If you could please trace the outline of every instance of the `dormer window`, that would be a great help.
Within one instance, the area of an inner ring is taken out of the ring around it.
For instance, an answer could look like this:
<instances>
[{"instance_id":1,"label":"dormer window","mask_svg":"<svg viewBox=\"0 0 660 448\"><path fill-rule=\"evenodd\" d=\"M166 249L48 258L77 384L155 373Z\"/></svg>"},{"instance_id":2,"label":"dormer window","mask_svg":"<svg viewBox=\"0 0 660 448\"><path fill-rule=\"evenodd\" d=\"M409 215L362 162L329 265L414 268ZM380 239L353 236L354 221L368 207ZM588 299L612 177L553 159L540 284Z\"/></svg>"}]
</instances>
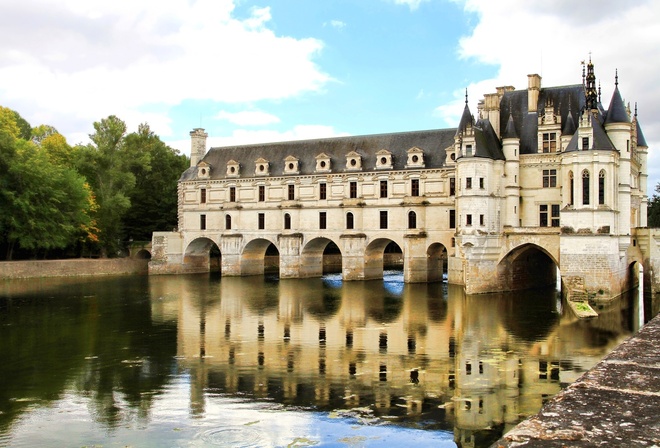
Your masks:
<instances>
[{"instance_id":1,"label":"dormer window","mask_svg":"<svg viewBox=\"0 0 660 448\"><path fill-rule=\"evenodd\" d=\"M226 176L229 177L238 177L240 172L240 164L233 160L231 160L227 162L227 167Z\"/></svg>"},{"instance_id":2,"label":"dormer window","mask_svg":"<svg viewBox=\"0 0 660 448\"><path fill-rule=\"evenodd\" d=\"M199 179L209 179L211 170L211 168L209 164L203 161L198 163L197 168L197 175Z\"/></svg>"},{"instance_id":3,"label":"dormer window","mask_svg":"<svg viewBox=\"0 0 660 448\"><path fill-rule=\"evenodd\" d=\"M471 157L473 153L473 145L471 144L466 144L465 147L465 156L467 157Z\"/></svg>"},{"instance_id":4,"label":"dormer window","mask_svg":"<svg viewBox=\"0 0 660 448\"><path fill-rule=\"evenodd\" d=\"M407 159L406 168L421 168L425 166L424 159L423 151L419 148L415 147L411 147L407 152Z\"/></svg>"},{"instance_id":5,"label":"dormer window","mask_svg":"<svg viewBox=\"0 0 660 448\"><path fill-rule=\"evenodd\" d=\"M255 161L255 175L260 176L268 176L269 174L269 163L266 159L262 158L260 158Z\"/></svg>"},{"instance_id":6,"label":"dormer window","mask_svg":"<svg viewBox=\"0 0 660 448\"><path fill-rule=\"evenodd\" d=\"M316 156L316 164L315 171L318 172L330 172L331 170L331 161L329 156L324 153L322 153Z\"/></svg>"},{"instance_id":7,"label":"dormer window","mask_svg":"<svg viewBox=\"0 0 660 448\"><path fill-rule=\"evenodd\" d=\"M542 134L542 153L553 153L557 151L557 134L554 132L547 132Z\"/></svg>"},{"instance_id":8,"label":"dormer window","mask_svg":"<svg viewBox=\"0 0 660 448\"><path fill-rule=\"evenodd\" d=\"M362 168L361 162L361 158L360 154L354 151L352 151L346 155L346 169L349 170L361 170Z\"/></svg>"},{"instance_id":9,"label":"dormer window","mask_svg":"<svg viewBox=\"0 0 660 448\"><path fill-rule=\"evenodd\" d=\"M382 149L376 153L376 169L392 169L392 156L391 152L385 149Z\"/></svg>"},{"instance_id":10,"label":"dormer window","mask_svg":"<svg viewBox=\"0 0 660 448\"><path fill-rule=\"evenodd\" d=\"M299 174L299 159L293 156L290 155L284 159L284 173L287 174Z\"/></svg>"},{"instance_id":11,"label":"dormer window","mask_svg":"<svg viewBox=\"0 0 660 448\"><path fill-rule=\"evenodd\" d=\"M588 150L589 148L589 137L582 137L582 150Z\"/></svg>"}]
</instances>

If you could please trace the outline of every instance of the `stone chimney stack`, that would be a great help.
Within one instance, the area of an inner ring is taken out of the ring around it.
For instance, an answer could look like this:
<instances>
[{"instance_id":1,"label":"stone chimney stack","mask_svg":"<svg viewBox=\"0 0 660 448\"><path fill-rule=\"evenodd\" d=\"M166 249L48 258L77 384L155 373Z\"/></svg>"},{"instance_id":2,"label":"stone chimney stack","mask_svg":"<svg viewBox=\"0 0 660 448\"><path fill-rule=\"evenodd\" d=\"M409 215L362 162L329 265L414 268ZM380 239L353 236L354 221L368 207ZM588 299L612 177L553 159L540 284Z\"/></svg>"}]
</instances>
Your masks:
<instances>
[{"instance_id":1,"label":"stone chimney stack","mask_svg":"<svg viewBox=\"0 0 660 448\"><path fill-rule=\"evenodd\" d=\"M529 74L528 77L528 113L537 112L538 102L539 95L541 86L541 76L537 74Z\"/></svg>"},{"instance_id":2,"label":"stone chimney stack","mask_svg":"<svg viewBox=\"0 0 660 448\"><path fill-rule=\"evenodd\" d=\"M190 132L191 140L191 155L190 159L191 167L195 167L198 163L198 162L202 160L206 153L206 140L208 135L203 128L196 128Z\"/></svg>"}]
</instances>

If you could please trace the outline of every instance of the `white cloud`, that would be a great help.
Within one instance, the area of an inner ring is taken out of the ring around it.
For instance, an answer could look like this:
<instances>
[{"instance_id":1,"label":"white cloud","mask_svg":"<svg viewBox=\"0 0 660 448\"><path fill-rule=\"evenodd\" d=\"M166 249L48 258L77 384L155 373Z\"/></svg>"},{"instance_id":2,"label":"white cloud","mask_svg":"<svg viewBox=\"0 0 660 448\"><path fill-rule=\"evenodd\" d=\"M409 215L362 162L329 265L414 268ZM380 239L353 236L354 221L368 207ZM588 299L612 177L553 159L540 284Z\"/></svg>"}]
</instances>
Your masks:
<instances>
[{"instance_id":1,"label":"white cloud","mask_svg":"<svg viewBox=\"0 0 660 448\"><path fill-rule=\"evenodd\" d=\"M36 126L35 116L57 127L65 134L91 128L91 123L113 113L125 120L131 129L147 119L156 133L167 136L172 132L166 119L153 124L153 117L142 111L157 104L161 113L185 100L205 100L238 103L267 99L278 100L321 89L331 79L313 61L324 45L318 40L278 36L268 27L271 16L269 8L253 9L247 19L239 20L233 16L234 4L232 0L200 0L190 3L171 0L134 0L129 7L123 2L25 0L4 5L0 18L0 42L11 43L0 47L0 96L4 105L17 110Z\"/></svg>"},{"instance_id":2,"label":"white cloud","mask_svg":"<svg viewBox=\"0 0 660 448\"><path fill-rule=\"evenodd\" d=\"M542 0L462 0L465 10L478 14L478 22L469 35L461 38L458 52L462 58L499 66L498 74L492 79L474 81L468 85L471 111L476 114L476 102L486 93L493 92L496 86L513 85L519 89L527 87L527 74L538 73L543 77L542 85L549 86L581 83L582 68L579 62L589 58L591 52L597 78L602 87L602 102L607 108L614 88L615 68L619 74L619 88L626 102L639 102L639 119L649 146L649 191L660 179L660 156L654 155L653 148L660 146L660 123L656 118L660 113L660 84L656 81L660 68L660 59L655 57L660 44L660 33L657 26L657 19L660 15L660 2L649 0L635 2L601 1L595 9L592 3L567 0L549 2ZM435 113L451 118L460 117L464 105L463 91L457 91L453 102L438 108Z\"/></svg>"},{"instance_id":3,"label":"white cloud","mask_svg":"<svg viewBox=\"0 0 660 448\"><path fill-rule=\"evenodd\" d=\"M281 122L277 116L262 111L253 110L249 111L234 112L220 111L215 117L215 118L228 121L239 126L254 126L272 124Z\"/></svg>"},{"instance_id":4,"label":"white cloud","mask_svg":"<svg viewBox=\"0 0 660 448\"><path fill-rule=\"evenodd\" d=\"M207 142L207 148L275 142L325 138L344 136L349 134L338 132L331 126L317 125L298 125L291 129L282 132L274 130L258 130L236 129L230 136L217 136L209 135ZM190 155L191 140L187 139L185 140L163 140L170 146L177 149L182 153Z\"/></svg>"},{"instance_id":5,"label":"white cloud","mask_svg":"<svg viewBox=\"0 0 660 448\"><path fill-rule=\"evenodd\" d=\"M342 21L338 20L331 20L329 23L329 25L333 27L338 29L342 29L346 27L346 23Z\"/></svg>"},{"instance_id":6,"label":"white cloud","mask_svg":"<svg viewBox=\"0 0 660 448\"><path fill-rule=\"evenodd\" d=\"M407 5L410 9L412 11L416 10L420 5L422 3L430 0L394 0L394 3L398 5Z\"/></svg>"}]
</instances>

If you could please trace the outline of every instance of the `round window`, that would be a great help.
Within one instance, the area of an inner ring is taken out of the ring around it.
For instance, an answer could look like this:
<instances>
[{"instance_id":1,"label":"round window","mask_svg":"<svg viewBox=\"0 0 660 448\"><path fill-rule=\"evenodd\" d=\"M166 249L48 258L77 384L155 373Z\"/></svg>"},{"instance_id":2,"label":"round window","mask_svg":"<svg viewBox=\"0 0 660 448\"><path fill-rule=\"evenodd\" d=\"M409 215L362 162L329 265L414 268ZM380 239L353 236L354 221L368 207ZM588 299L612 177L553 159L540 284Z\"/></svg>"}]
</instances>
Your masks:
<instances>
[{"instance_id":1,"label":"round window","mask_svg":"<svg viewBox=\"0 0 660 448\"><path fill-rule=\"evenodd\" d=\"M231 173L235 173L236 168L234 167L230 167L230 171Z\"/></svg>"},{"instance_id":2,"label":"round window","mask_svg":"<svg viewBox=\"0 0 660 448\"><path fill-rule=\"evenodd\" d=\"M381 164L384 165L387 163L387 159L384 157L383 156L380 160Z\"/></svg>"},{"instance_id":3,"label":"round window","mask_svg":"<svg viewBox=\"0 0 660 448\"><path fill-rule=\"evenodd\" d=\"M358 163L357 162L355 159L351 159L350 161L350 165L353 166L354 166Z\"/></svg>"},{"instance_id":4,"label":"round window","mask_svg":"<svg viewBox=\"0 0 660 448\"><path fill-rule=\"evenodd\" d=\"M294 169L294 165L293 163L289 163L288 168L290 169L288 170L292 170Z\"/></svg>"},{"instance_id":5,"label":"round window","mask_svg":"<svg viewBox=\"0 0 660 448\"><path fill-rule=\"evenodd\" d=\"M206 169L201 169L201 174L204 175L206 174Z\"/></svg>"},{"instance_id":6,"label":"round window","mask_svg":"<svg viewBox=\"0 0 660 448\"><path fill-rule=\"evenodd\" d=\"M264 165L260 165L259 167L259 171L262 171L263 172L265 168Z\"/></svg>"},{"instance_id":7,"label":"round window","mask_svg":"<svg viewBox=\"0 0 660 448\"><path fill-rule=\"evenodd\" d=\"M456 157L455 154L456 153L452 153L450 157L452 161L454 161Z\"/></svg>"},{"instance_id":8,"label":"round window","mask_svg":"<svg viewBox=\"0 0 660 448\"><path fill-rule=\"evenodd\" d=\"M320 167L323 168L327 167L326 166L326 162L325 161L321 161L320 163Z\"/></svg>"},{"instance_id":9,"label":"round window","mask_svg":"<svg viewBox=\"0 0 660 448\"><path fill-rule=\"evenodd\" d=\"M413 155L412 157L412 161L413 163L417 163L419 161L419 157L417 155Z\"/></svg>"}]
</instances>

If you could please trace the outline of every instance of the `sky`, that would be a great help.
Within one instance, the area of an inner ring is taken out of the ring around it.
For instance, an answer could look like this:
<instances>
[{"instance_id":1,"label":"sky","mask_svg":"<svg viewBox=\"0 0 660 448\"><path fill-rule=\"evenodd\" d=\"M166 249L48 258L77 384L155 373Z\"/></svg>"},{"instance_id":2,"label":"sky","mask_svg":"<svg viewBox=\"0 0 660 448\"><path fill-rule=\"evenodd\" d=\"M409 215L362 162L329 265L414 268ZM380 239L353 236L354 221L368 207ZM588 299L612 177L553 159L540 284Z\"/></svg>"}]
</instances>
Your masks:
<instances>
[{"instance_id":1,"label":"sky","mask_svg":"<svg viewBox=\"0 0 660 448\"><path fill-rule=\"evenodd\" d=\"M637 106L639 119L649 147L649 195L660 179L660 65L660 2L656 0L601 0L594 2L567 0L158 0L0 0L0 105L16 110L32 125L47 124L59 129L70 144L87 143L95 122L113 114L125 121L131 133L143 122L171 146L189 155L191 129L201 127L209 133L208 146L215 146L456 127L464 106L466 88L471 110L476 115L478 99L502 85L527 88L527 74L540 73L544 87L582 83L582 61L592 59L606 109L613 93L616 70L623 100Z\"/></svg>"}]
</instances>

